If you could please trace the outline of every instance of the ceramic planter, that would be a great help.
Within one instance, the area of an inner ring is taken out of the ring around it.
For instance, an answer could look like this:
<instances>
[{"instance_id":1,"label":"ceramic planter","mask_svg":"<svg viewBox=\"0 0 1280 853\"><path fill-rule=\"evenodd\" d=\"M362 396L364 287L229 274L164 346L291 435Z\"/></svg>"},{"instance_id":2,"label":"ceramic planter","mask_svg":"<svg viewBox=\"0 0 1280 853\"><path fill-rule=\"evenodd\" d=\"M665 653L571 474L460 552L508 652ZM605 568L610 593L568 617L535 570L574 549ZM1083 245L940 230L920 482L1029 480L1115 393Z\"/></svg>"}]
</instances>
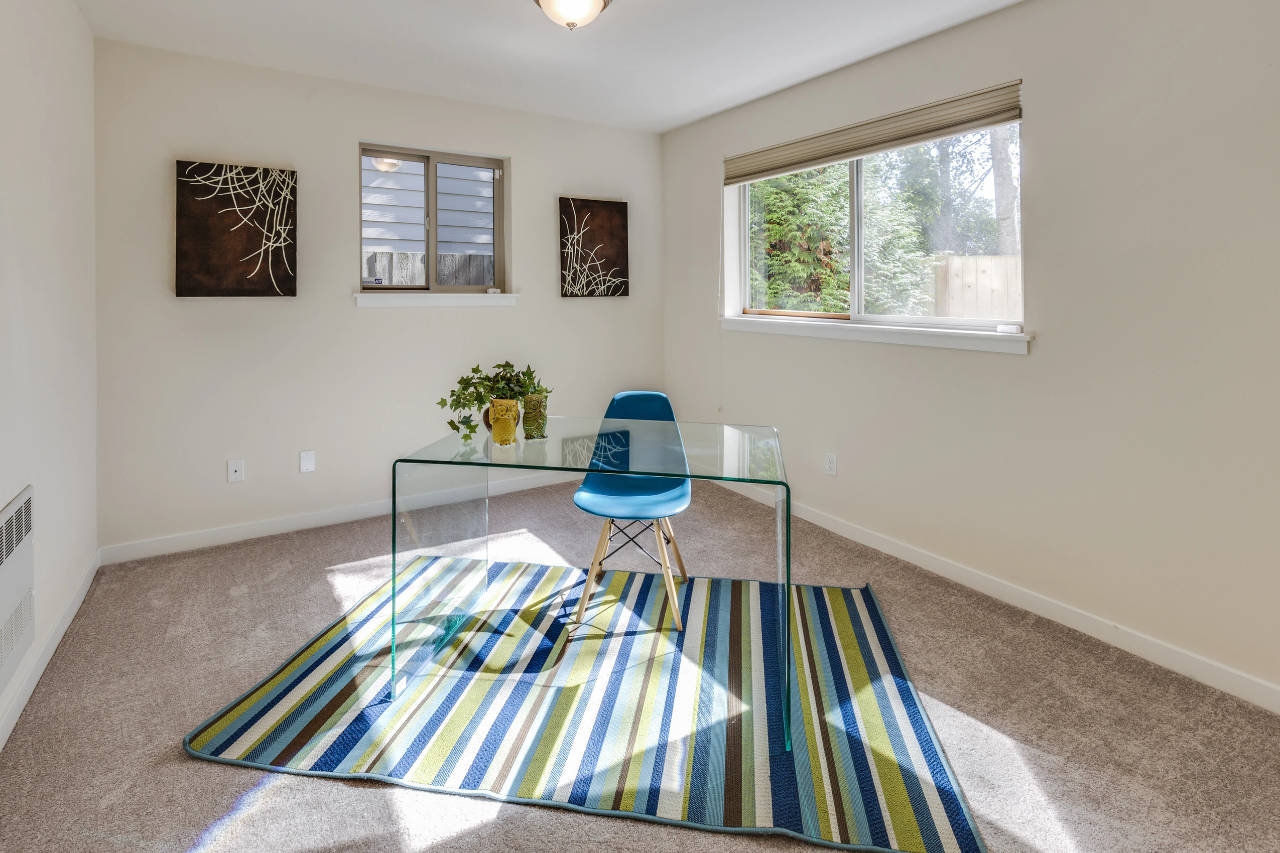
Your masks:
<instances>
[{"instance_id":1,"label":"ceramic planter","mask_svg":"<svg viewBox=\"0 0 1280 853\"><path fill-rule=\"evenodd\" d=\"M547 413L547 396L543 394L529 394L524 397L524 435L526 439L541 439L546 437Z\"/></svg>"},{"instance_id":2,"label":"ceramic planter","mask_svg":"<svg viewBox=\"0 0 1280 853\"><path fill-rule=\"evenodd\" d=\"M516 431L520 418L519 402L514 399L492 399L490 403L488 414L492 430L492 437L495 444L502 445L510 445L516 441Z\"/></svg>"}]
</instances>

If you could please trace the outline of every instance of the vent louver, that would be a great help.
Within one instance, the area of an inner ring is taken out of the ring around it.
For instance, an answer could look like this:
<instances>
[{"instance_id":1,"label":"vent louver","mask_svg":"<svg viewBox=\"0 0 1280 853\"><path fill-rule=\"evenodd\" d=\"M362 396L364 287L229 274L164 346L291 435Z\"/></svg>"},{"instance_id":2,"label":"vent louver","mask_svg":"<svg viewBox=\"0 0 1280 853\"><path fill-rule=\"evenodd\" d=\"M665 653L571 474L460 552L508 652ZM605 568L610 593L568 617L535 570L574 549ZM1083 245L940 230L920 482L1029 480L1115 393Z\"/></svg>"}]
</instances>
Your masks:
<instances>
[{"instance_id":1,"label":"vent louver","mask_svg":"<svg viewBox=\"0 0 1280 853\"><path fill-rule=\"evenodd\" d=\"M0 689L6 686L17 670L19 663L34 642L34 569L33 518L31 490L29 486L6 506L0 516Z\"/></svg>"},{"instance_id":2,"label":"vent louver","mask_svg":"<svg viewBox=\"0 0 1280 853\"><path fill-rule=\"evenodd\" d=\"M18 506L17 510L7 517L3 523L3 536L0 542L0 565L11 556L18 546L32 532L32 501L29 497Z\"/></svg>"}]
</instances>

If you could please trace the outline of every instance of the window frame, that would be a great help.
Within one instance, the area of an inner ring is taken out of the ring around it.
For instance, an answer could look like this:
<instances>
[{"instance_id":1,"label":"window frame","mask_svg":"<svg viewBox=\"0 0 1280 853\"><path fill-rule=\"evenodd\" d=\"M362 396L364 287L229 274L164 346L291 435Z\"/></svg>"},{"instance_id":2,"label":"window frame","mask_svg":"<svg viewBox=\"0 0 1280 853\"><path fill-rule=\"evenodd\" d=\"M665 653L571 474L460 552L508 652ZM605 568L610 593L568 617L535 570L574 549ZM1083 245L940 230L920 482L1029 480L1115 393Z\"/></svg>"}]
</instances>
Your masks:
<instances>
[{"instance_id":1,"label":"window frame","mask_svg":"<svg viewBox=\"0 0 1280 853\"><path fill-rule=\"evenodd\" d=\"M509 158L459 154L440 151L363 142L358 145L356 184L358 210L363 210L363 157L387 157L421 162L424 166L425 217L424 230L428 261L425 265L426 281L425 286L366 285L360 275L358 293L389 293L451 295L458 294L486 294L489 287L472 285L442 285L438 284L438 212L437 208L438 180L434 167L441 164L494 169L493 194L494 240L494 286L503 294L511 293L507 276L508 248L506 222L508 209L506 183L509 177ZM359 268L363 268L363 217L358 215L357 219Z\"/></svg>"},{"instance_id":2,"label":"window frame","mask_svg":"<svg viewBox=\"0 0 1280 853\"><path fill-rule=\"evenodd\" d=\"M849 244L851 248L850 293L851 312L847 313L815 312L750 307L750 256L749 191L752 184L770 179L766 177L726 186L726 204L731 193L735 195L737 256L737 311L733 312L727 303L723 316L780 320L819 321L911 330L938 329L966 332L997 333L999 327L1016 326L1021 336L1024 318L975 318L874 314L865 313L863 198L863 161L866 157L1001 126L1017 124L1021 130L1022 118L980 125L938 135L928 139L919 139L847 159L834 160L825 165L850 163L850 185ZM770 177L805 171L820 167L810 163Z\"/></svg>"}]
</instances>

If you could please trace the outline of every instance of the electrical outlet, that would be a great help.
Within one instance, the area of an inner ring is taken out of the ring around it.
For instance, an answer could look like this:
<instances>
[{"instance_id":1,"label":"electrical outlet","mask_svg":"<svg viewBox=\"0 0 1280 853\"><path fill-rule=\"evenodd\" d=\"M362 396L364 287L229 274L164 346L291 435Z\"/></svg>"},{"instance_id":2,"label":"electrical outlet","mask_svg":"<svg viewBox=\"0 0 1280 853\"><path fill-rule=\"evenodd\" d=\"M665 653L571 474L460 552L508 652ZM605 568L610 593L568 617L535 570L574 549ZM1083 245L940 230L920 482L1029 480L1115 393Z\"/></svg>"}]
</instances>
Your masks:
<instances>
[{"instance_id":1,"label":"electrical outlet","mask_svg":"<svg viewBox=\"0 0 1280 853\"><path fill-rule=\"evenodd\" d=\"M828 452L825 455L823 467L824 474L831 476L837 476L837 457L835 453Z\"/></svg>"},{"instance_id":2,"label":"electrical outlet","mask_svg":"<svg viewBox=\"0 0 1280 853\"><path fill-rule=\"evenodd\" d=\"M227 459L227 479L229 483L243 482L245 478L245 461L241 459Z\"/></svg>"},{"instance_id":3,"label":"electrical outlet","mask_svg":"<svg viewBox=\"0 0 1280 853\"><path fill-rule=\"evenodd\" d=\"M299 469L300 473L310 473L316 471L317 457L316 451L312 450L300 451L299 458Z\"/></svg>"}]
</instances>

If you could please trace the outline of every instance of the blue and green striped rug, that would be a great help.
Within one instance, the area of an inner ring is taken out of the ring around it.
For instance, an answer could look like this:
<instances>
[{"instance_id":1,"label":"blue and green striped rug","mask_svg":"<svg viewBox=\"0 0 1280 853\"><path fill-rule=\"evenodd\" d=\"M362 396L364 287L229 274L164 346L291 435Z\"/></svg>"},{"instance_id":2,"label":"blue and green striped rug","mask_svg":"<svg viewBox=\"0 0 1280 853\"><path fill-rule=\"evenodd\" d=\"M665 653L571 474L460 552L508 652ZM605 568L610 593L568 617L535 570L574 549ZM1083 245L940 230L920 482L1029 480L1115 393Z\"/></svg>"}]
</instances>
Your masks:
<instances>
[{"instance_id":1,"label":"blue and green striped rug","mask_svg":"<svg viewBox=\"0 0 1280 853\"><path fill-rule=\"evenodd\" d=\"M695 578L678 587L685 632L674 632L661 575L608 571L589 608L589 625L570 624L584 580L582 569L440 557L418 559L400 575L398 664L409 677L393 699L388 688L390 583L380 587L289 659L279 670L188 735L183 745L195 757L262 769L343 778L376 779L412 787L667 822L714 830L777 833L858 850L984 851L976 827L869 588L792 587L792 752L783 743L776 585L753 581ZM472 618L460 627L436 617L462 597Z\"/></svg>"}]
</instances>

